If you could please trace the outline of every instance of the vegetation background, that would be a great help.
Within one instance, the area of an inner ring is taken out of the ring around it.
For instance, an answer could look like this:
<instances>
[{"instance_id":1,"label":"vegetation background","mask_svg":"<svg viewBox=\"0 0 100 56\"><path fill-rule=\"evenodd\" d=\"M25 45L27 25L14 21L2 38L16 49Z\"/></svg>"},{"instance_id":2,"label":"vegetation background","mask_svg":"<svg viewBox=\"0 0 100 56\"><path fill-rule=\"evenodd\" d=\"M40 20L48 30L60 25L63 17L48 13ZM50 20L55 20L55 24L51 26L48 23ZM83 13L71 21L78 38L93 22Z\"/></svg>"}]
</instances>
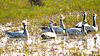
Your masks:
<instances>
[{"instance_id":1,"label":"vegetation background","mask_svg":"<svg viewBox=\"0 0 100 56\"><path fill-rule=\"evenodd\" d=\"M59 22L59 15L62 14L65 16L64 23L66 26L67 27L72 27L77 23L80 21L82 21L82 17L83 18L81 13L84 11L88 12L87 13L87 18L86 16L88 23L92 25L93 24L92 21L93 21L92 18L93 13L96 13L98 15L96 20L98 25L100 26L100 16L99 18L100 14L100 0L43 0L44 5L43 6L35 5L31 6L30 2L28 1L30 0L0 0L0 23L3 24L8 23L6 22L11 22L16 23L14 24L20 23L23 18L27 18L29 21L32 20L32 24L41 24L42 26L46 25L47 26L49 25L49 21L51 20L55 21L57 24L55 25L59 25L60 24L56 22L58 22Z\"/></svg>"}]
</instances>

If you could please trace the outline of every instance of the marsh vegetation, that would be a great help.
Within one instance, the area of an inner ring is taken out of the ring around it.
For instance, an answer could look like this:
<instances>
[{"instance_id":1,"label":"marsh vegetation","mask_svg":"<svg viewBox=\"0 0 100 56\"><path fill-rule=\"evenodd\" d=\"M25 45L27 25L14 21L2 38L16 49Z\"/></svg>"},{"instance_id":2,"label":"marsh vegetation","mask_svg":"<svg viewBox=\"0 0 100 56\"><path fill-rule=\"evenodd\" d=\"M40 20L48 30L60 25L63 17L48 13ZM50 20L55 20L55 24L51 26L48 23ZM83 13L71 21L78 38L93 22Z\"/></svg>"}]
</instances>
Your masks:
<instances>
[{"instance_id":1,"label":"marsh vegetation","mask_svg":"<svg viewBox=\"0 0 100 56\"><path fill-rule=\"evenodd\" d=\"M50 55L54 56L59 55L65 56L63 55L71 55L69 56L75 55L79 56L84 55L100 55L100 32L94 33L90 33L86 35L74 36L68 36L60 34L57 34L57 39L42 39L40 36L42 32L39 30L35 28L37 27L33 27L34 30L29 31L29 35L30 34L28 39L27 40L24 38L10 38L6 35L5 34L3 30L4 28L4 30L8 30L9 28L9 31L20 31L20 33L22 29L21 25L18 27L16 27L12 25L9 26L13 26L12 27L1 25L0 30L1 34L0 35L0 55L2 56L6 56L7 54L7 56L11 55L14 56L18 56L22 55L21 56L25 55L30 56L28 55L41 56L46 55L50 56ZM28 30L32 29L31 28L29 24L28 26ZM6 24L7 25L10 23Z\"/></svg>"}]
</instances>

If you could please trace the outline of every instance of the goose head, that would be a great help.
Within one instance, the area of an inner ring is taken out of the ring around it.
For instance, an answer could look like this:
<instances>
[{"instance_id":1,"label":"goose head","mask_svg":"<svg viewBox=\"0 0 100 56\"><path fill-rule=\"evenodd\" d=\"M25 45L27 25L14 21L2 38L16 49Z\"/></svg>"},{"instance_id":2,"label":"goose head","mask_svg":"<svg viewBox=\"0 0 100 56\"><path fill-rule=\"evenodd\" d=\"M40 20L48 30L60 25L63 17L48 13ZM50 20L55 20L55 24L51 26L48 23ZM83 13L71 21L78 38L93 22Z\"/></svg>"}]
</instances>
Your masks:
<instances>
[{"instance_id":1,"label":"goose head","mask_svg":"<svg viewBox=\"0 0 100 56\"><path fill-rule=\"evenodd\" d=\"M93 14L93 18L94 16L96 19L97 14Z\"/></svg>"},{"instance_id":2,"label":"goose head","mask_svg":"<svg viewBox=\"0 0 100 56\"><path fill-rule=\"evenodd\" d=\"M84 16L83 20L87 20L85 18L86 14L85 10L84 12L83 10L83 16Z\"/></svg>"},{"instance_id":3,"label":"goose head","mask_svg":"<svg viewBox=\"0 0 100 56\"><path fill-rule=\"evenodd\" d=\"M96 22L96 18L97 14L93 14L93 26L96 27L97 27Z\"/></svg>"},{"instance_id":4,"label":"goose head","mask_svg":"<svg viewBox=\"0 0 100 56\"><path fill-rule=\"evenodd\" d=\"M83 12L83 16L87 15L86 14L84 10Z\"/></svg>"},{"instance_id":5,"label":"goose head","mask_svg":"<svg viewBox=\"0 0 100 56\"><path fill-rule=\"evenodd\" d=\"M60 20L63 20L64 18L62 14L59 16Z\"/></svg>"},{"instance_id":6,"label":"goose head","mask_svg":"<svg viewBox=\"0 0 100 56\"><path fill-rule=\"evenodd\" d=\"M27 24L27 19L23 19L22 24L25 25Z\"/></svg>"},{"instance_id":7,"label":"goose head","mask_svg":"<svg viewBox=\"0 0 100 56\"><path fill-rule=\"evenodd\" d=\"M52 25L56 22L52 21L50 23L51 26L54 26Z\"/></svg>"}]
</instances>

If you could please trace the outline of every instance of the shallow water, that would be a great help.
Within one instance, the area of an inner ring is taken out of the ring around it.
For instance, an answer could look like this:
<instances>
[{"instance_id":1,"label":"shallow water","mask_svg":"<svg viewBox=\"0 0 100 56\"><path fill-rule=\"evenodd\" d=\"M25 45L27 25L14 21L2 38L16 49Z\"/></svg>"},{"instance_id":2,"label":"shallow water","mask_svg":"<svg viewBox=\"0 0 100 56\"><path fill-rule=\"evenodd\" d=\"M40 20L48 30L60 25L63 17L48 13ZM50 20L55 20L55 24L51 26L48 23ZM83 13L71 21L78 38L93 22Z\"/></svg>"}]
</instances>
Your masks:
<instances>
[{"instance_id":1,"label":"shallow water","mask_svg":"<svg viewBox=\"0 0 100 56\"><path fill-rule=\"evenodd\" d=\"M58 36L57 34L57 39L41 39L40 34L42 33L38 33L36 32L35 34L35 32L30 35L34 34L32 35L34 36L29 36L29 38L28 39L24 38L11 38L7 37L1 27L0 29L0 33L1 31L0 36L0 56L14 56L18 55L23 56L23 55L30 56L28 55L33 56L31 55L38 56L65 56L63 55L67 56L78 55L76 56L87 55L100 55L100 34L98 33L85 35L83 36L75 36L71 37L65 36L59 34ZM7 29L8 30L6 26L5 29Z\"/></svg>"}]
</instances>

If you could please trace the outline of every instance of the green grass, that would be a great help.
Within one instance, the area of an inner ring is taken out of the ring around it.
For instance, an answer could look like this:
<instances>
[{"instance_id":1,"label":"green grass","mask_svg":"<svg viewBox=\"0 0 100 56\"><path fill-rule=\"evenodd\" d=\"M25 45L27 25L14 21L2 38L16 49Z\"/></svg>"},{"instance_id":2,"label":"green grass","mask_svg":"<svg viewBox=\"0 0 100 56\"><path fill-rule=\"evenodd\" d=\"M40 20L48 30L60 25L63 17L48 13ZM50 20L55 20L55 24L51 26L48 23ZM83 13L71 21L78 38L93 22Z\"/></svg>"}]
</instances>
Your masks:
<instances>
[{"instance_id":1,"label":"green grass","mask_svg":"<svg viewBox=\"0 0 100 56\"><path fill-rule=\"evenodd\" d=\"M67 15L64 21L65 25L69 27L73 27L74 25L80 21L82 21L82 15L79 17L80 18L76 20L77 16L70 16L73 15L69 13L76 12L76 11L79 12L83 13L81 12L83 11L87 11L87 21L90 22L88 23L92 25L91 21L92 23L91 17L92 19L92 14L95 13L98 15L97 19L97 23L100 24L99 21L100 23L100 17L99 19L100 13L100 0L87 0L89 1L85 0L43 0L45 4L44 6L37 6L39 5L35 6L36 5L31 6L29 2L27 1L29 0L1 0L0 3L0 23L3 24L4 24L8 22L12 22L16 23L17 22L19 23L23 18L27 18L29 20L33 19L35 22L37 18L39 20L41 21L39 23L43 25L46 25L44 24L48 25L49 21L52 20L54 20L57 24L58 20L59 19L55 19L61 14L68 15L68 17ZM77 13L74 14L77 15ZM47 19L49 18L50 20Z\"/></svg>"}]
</instances>

